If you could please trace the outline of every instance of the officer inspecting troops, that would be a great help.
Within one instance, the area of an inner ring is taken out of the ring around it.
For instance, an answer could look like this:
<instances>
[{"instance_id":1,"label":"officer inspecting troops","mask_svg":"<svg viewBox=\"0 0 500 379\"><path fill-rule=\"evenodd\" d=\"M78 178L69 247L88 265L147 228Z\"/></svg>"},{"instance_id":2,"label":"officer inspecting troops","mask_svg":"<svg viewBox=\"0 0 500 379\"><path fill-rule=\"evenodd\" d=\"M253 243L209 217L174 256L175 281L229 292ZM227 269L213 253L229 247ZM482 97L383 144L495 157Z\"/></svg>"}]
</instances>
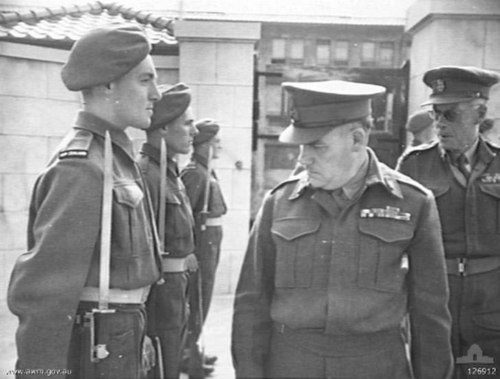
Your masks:
<instances>
[{"instance_id":1,"label":"officer inspecting troops","mask_svg":"<svg viewBox=\"0 0 500 379\"><path fill-rule=\"evenodd\" d=\"M222 217L228 210L215 172L213 168L213 160L218 158L218 152L220 148L220 141L218 137L219 125L214 119L201 119L195 125L199 132L193 139L193 151L190 162L181 172L181 176L191 203L196 225L196 254L199 264L199 275L197 279L201 279L201 283L193 283L190 299L191 307L191 313L193 329L189 336L194 340L191 346L196 347L195 341L199 339L203 325L208 313L213 293L216 272L219 261L221 244L223 235L222 224ZM218 357L205 355L203 359L206 366L212 366ZM202 288L199 294L198 288ZM206 367L206 371L210 368Z\"/></svg>"},{"instance_id":2,"label":"officer inspecting troops","mask_svg":"<svg viewBox=\"0 0 500 379\"><path fill-rule=\"evenodd\" d=\"M28 230L28 251L18 258L12 273L8 290L9 309L20 319L16 335L18 377L28 377L120 378L144 378L154 359L150 341L145 337L146 327L145 300L152 284L160 278L158 246L154 243L151 211L148 207L148 194L133 156L131 141L125 132L128 127L145 129L149 127L154 102L159 99L155 70L150 54L150 44L141 27L127 25L112 25L92 30L75 43L62 70L62 80L69 91L81 91L82 105L71 130L35 183L30 204Z\"/></svg>"},{"instance_id":3,"label":"officer inspecting troops","mask_svg":"<svg viewBox=\"0 0 500 379\"><path fill-rule=\"evenodd\" d=\"M432 193L416 182L381 163L367 144L371 121L370 99L386 90L380 86L340 81L282 83L291 98L291 124L280 134L280 141L300 145L299 161L304 169L275 188L266 196L252 229L235 296L232 335L232 355L237 378L418 378L433 379L448 378L452 369L450 341L450 316L447 307L448 293L438 214ZM408 355L402 328L408 313L411 321L411 338Z\"/></svg>"},{"instance_id":4,"label":"officer inspecting troops","mask_svg":"<svg viewBox=\"0 0 500 379\"><path fill-rule=\"evenodd\" d=\"M190 204L180 177L178 166L175 160L176 154L185 154L189 152L192 144L193 137L197 134L190 105L191 99L191 89L181 82L173 86L164 85L160 86L161 98L155 105L150 128L146 130L146 141L141 148L138 163L144 176L151 194L162 250L163 275L164 283L153 286L147 305L149 321L149 332L160 344L163 356L162 363L165 378L179 378L181 358L187 335L189 271L197 270L198 265L194 252L194 221Z\"/></svg>"},{"instance_id":5,"label":"officer inspecting troops","mask_svg":"<svg viewBox=\"0 0 500 379\"><path fill-rule=\"evenodd\" d=\"M494 359L496 373L495 377L500 377L500 159L500 148L484 140L479 133L479 126L486 117L490 88L499 81L499 75L491 71L474 67L442 66L427 71L423 77L424 83L431 88L430 100L423 104L432 106L430 112L435 121L438 139L435 143L411 150L402 156L398 164L399 171L410 176L434 192L441 221L450 293L449 307L452 317L452 348L456 359L466 356L472 345L478 345L484 355ZM465 378L469 367L465 365L456 365L455 378Z\"/></svg>"}]
</instances>

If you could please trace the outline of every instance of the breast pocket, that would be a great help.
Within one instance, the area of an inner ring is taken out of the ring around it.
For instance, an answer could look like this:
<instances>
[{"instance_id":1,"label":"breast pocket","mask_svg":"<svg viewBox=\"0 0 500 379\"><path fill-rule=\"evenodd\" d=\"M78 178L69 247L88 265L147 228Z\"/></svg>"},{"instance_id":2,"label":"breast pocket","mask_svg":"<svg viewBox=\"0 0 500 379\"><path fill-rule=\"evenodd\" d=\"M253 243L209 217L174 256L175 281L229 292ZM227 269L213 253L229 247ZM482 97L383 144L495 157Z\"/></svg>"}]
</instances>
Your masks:
<instances>
[{"instance_id":1,"label":"breast pocket","mask_svg":"<svg viewBox=\"0 0 500 379\"><path fill-rule=\"evenodd\" d=\"M491 233L496 234L500 233L500 184L494 184L480 183L479 185L480 193L477 199L478 203L478 207L481 217L477 220L480 224L479 230L480 230L482 234L486 234Z\"/></svg>"},{"instance_id":2,"label":"breast pocket","mask_svg":"<svg viewBox=\"0 0 500 379\"><path fill-rule=\"evenodd\" d=\"M166 223L165 232L167 235L167 244L171 246L182 242L188 243L192 237L194 221L193 220L190 207L188 205L186 198L183 197L181 192L168 190L166 201Z\"/></svg>"},{"instance_id":3,"label":"breast pocket","mask_svg":"<svg viewBox=\"0 0 500 379\"><path fill-rule=\"evenodd\" d=\"M141 255L143 250L149 247L151 237L150 230L144 226L148 223L142 204L144 197L144 193L134 180L121 180L115 181L113 190L115 203L113 210L113 242L115 249L113 249L116 254L127 257Z\"/></svg>"},{"instance_id":4,"label":"breast pocket","mask_svg":"<svg viewBox=\"0 0 500 379\"><path fill-rule=\"evenodd\" d=\"M409 267L408 258L405 251L413 235L413 230L411 224L403 221L387 219L360 219L359 225L360 237L360 245L358 275L358 285L361 287L374 289L380 291L399 292L403 291L406 275Z\"/></svg>"},{"instance_id":5,"label":"breast pocket","mask_svg":"<svg viewBox=\"0 0 500 379\"><path fill-rule=\"evenodd\" d=\"M307 218L283 218L274 220L271 230L276 247L276 262L275 283L276 287L288 287L292 288L301 287L307 287L311 286L314 251L316 247L316 232L319 230L320 224L319 220Z\"/></svg>"}]
</instances>

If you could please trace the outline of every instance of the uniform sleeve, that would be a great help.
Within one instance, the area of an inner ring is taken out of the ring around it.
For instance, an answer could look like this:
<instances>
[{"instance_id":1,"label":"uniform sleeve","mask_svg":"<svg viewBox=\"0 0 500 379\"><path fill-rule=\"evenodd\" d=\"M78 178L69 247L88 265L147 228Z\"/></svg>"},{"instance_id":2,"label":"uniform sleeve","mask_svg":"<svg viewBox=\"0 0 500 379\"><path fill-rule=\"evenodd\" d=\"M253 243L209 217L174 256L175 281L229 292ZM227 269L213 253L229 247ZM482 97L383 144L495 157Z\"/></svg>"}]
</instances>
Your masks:
<instances>
[{"instance_id":1,"label":"uniform sleeve","mask_svg":"<svg viewBox=\"0 0 500 379\"><path fill-rule=\"evenodd\" d=\"M247 249L237 286L235 298L232 331L232 356L237 378L263 378L265 362L270 348L269 344L271 335L272 323L270 315L270 308L274 278L275 256L275 246L271 236L272 216L272 209L273 205L272 198L268 197L264 200L264 204L259 212L251 232Z\"/></svg>"},{"instance_id":2,"label":"uniform sleeve","mask_svg":"<svg viewBox=\"0 0 500 379\"><path fill-rule=\"evenodd\" d=\"M82 288L85 283L98 238L100 221L102 173L95 165L84 159L68 159L59 162L37 180L33 193L30 208L30 219L28 229L28 251L18 258L11 275L8 291L8 305L11 311L19 317L19 326L16 335L18 358L17 369L67 369L67 358L73 323Z\"/></svg>"},{"instance_id":3,"label":"uniform sleeve","mask_svg":"<svg viewBox=\"0 0 500 379\"><path fill-rule=\"evenodd\" d=\"M195 216L202 211L203 207L204 196L207 180L206 175L202 175L204 173L197 169L187 169L182 172L181 177L182 180L186 189L187 195L188 196L193 209L193 213Z\"/></svg>"},{"instance_id":4,"label":"uniform sleeve","mask_svg":"<svg viewBox=\"0 0 500 379\"><path fill-rule=\"evenodd\" d=\"M409 276L409 307L411 330L411 350L413 366L416 379L445 379L451 377L453 369L453 361L450 342L451 317L447 307L449 294L448 289L440 224L436 205L432 194L428 193L427 198L422 210L415 235L409 250L410 267Z\"/></svg>"}]
</instances>

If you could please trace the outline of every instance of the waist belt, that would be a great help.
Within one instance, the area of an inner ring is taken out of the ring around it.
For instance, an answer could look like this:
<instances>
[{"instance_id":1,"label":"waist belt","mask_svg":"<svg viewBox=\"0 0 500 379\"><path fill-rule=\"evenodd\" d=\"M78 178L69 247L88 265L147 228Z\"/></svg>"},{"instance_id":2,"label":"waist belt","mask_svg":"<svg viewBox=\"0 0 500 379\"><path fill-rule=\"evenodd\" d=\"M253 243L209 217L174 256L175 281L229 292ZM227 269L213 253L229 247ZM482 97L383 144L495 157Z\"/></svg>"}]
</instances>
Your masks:
<instances>
[{"instance_id":1,"label":"waist belt","mask_svg":"<svg viewBox=\"0 0 500 379\"><path fill-rule=\"evenodd\" d=\"M205 224L207 226L222 226L222 217L216 217L212 218L207 218Z\"/></svg>"},{"instance_id":2,"label":"waist belt","mask_svg":"<svg viewBox=\"0 0 500 379\"><path fill-rule=\"evenodd\" d=\"M130 290L126 290L114 288L109 289L109 303L132 304L143 304L146 300L151 286L147 286L136 289ZM80 301L95 302L99 302L99 288L95 287L84 287L82 293L80 297Z\"/></svg>"},{"instance_id":3,"label":"waist belt","mask_svg":"<svg viewBox=\"0 0 500 379\"><path fill-rule=\"evenodd\" d=\"M318 355L334 357L350 356L368 354L381 349L386 345L398 343L402 343L403 338L402 331L399 327L387 330L372 333L368 333L344 335L336 335L326 334L323 329L293 329L281 323L274 322L274 328L276 333L282 337L287 343L301 348Z\"/></svg>"},{"instance_id":4,"label":"waist belt","mask_svg":"<svg viewBox=\"0 0 500 379\"><path fill-rule=\"evenodd\" d=\"M184 272L187 270L186 263L186 257L181 258L177 258L162 256L162 266L163 272L170 273L177 273Z\"/></svg>"},{"instance_id":5,"label":"waist belt","mask_svg":"<svg viewBox=\"0 0 500 379\"><path fill-rule=\"evenodd\" d=\"M446 258L447 273L450 275L460 276L464 276L478 274L494 270L500 268L500 257L487 257L483 258Z\"/></svg>"}]
</instances>

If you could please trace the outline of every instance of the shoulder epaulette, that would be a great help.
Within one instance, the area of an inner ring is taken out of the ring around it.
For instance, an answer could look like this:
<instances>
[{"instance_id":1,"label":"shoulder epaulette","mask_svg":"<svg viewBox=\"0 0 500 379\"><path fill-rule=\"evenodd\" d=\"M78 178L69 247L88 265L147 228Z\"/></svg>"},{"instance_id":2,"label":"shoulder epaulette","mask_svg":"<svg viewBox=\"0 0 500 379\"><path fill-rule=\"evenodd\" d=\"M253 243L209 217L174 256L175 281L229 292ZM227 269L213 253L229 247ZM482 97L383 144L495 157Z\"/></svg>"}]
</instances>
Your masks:
<instances>
[{"instance_id":1,"label":"shoulder epaulette","mask_svg":"<svg viewBox=\"0 0 500 379\"><path fill-rule=\"evenodd\" d=\"M430 190L415 180L411 178L408 176L396 171L392 171L391 175L392 175L393 179L401 183L408 185L417 189L421 192L425 194L428 194Z\"/></svg>"},{"instance_id":2,"label":"shoulder epaulette","mask_svg":"<svg viewBox=\"0 0 500 379\"><path fill-rule=\"evenodd\" d=\"M77 130L73 138L70 139L68 143L59 153L59 159L76 158L87 158L89 149L93 138L93 134L85 130Z\"/></svg>"},{"instance_id":3,"label":"shoulder epaulette","mask_svg":"<svg viewBox=\"0 0 500 379\"><path fill-rule=\"evenodd\" d=\"M437 140L433 140L430 142L419 145L411 147L410 147L403 153L402 158L405 159L410 156L413 155L428 151L434 148L438 145L439 141Z\"/></svg>"}]
</instances>

